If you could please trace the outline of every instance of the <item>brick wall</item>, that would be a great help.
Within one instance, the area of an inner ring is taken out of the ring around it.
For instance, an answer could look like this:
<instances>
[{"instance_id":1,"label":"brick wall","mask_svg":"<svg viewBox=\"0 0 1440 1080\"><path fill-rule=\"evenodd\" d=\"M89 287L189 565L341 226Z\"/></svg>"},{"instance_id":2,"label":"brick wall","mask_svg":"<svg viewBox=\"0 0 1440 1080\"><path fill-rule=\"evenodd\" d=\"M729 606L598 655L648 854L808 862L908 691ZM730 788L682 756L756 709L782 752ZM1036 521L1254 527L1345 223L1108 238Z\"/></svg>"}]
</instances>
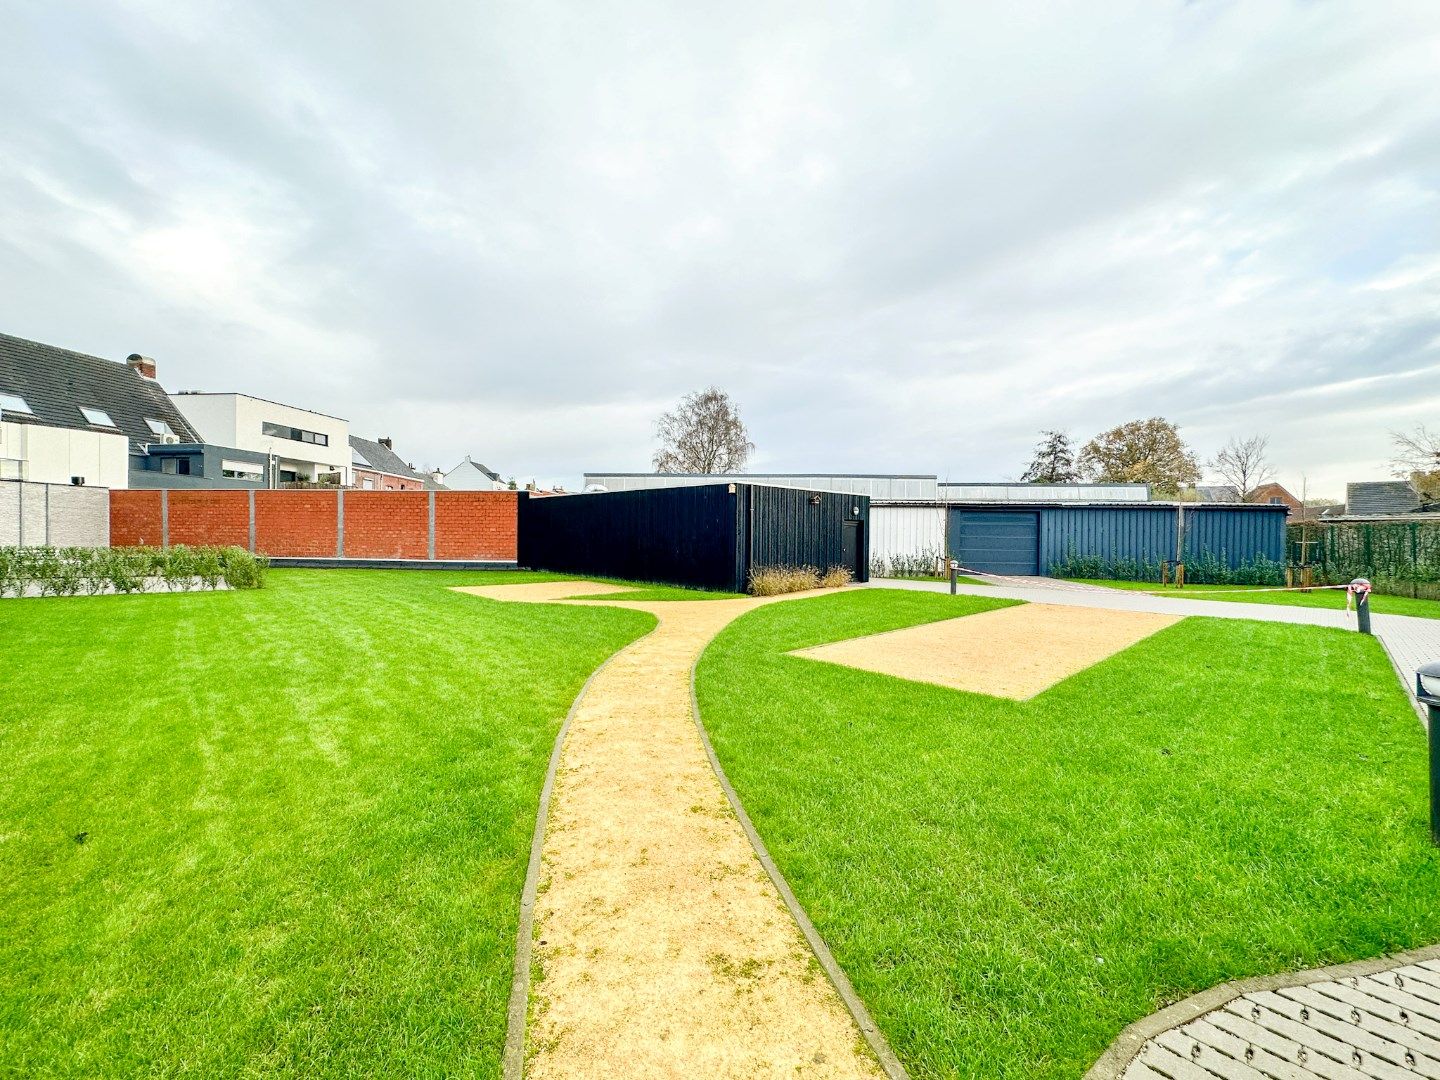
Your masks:
<instances>
[{"instance_id":1,"label":"brick wall","mask_svg":"<svg viewBox=\"0 0 1440 1080\"><path fill-rule=\"evenodd\" d=\"M301 557L336 557L338 553L338 492L313 489L265 490L255 492L256 551L267 555Z\"/></svg>"},{"instance_id":2,"label":"brick wall","mask_svg":"<svg viewBox=\"0 0 1440 1080\"><path fill-rule=\"evenodd\" d=\"M517 553L518 494L514 492L481 492L437 491L435 495L435 558L440 559L492 559L515 560Z\"/></svg>"},{"instance_id":3,"label":"brick wall","mask_svg":"<svg viewBox=\"0 0 1440 1080\"><path fill-rule=\"evenodd\" d=\"M426 559L430 553L430 491L268 490L169 489L110 491L110 541L114 546L162 545L167 523L169 544L250 544L252 497L255 550L276 557L336 558L342 526L339 500L343 496L343 557L359 559ZM514 561L517 556L518 493L512 492L436 492L434 496L434 558L442 560Z\"/></svg>"},{"instance_id":4,"label":"brick wall","mask_svg":"<svg viewBox=\"0 0 1440 1080\"><path fill-rule=\"evenodd\" d=\"M154 490L111 490L110 495L110 546L162 546L162 492Z\"/></svg>"},{"instance_id":5,"label":"brick wall","mask_svg":"<svg viewBox=\"0 0 1440 1080\"><path fill-rule=\"evenodd\" d=\"M429 550L429 494L424 492L346 491L345 496L344 535L344 556L350 558L427 559Z\"/></svg>"},{"instance_id":6,"label":"brick wall","mask_svg":"<svg viewBox=\"0 0 1440 1080\"><path fill-rule=\"evenodd\" d=\"M171 545L230 545L249 547L249 492L241 490L199 490L175 489L168 492L168 540Z\"/></svg>"}]
</instances>

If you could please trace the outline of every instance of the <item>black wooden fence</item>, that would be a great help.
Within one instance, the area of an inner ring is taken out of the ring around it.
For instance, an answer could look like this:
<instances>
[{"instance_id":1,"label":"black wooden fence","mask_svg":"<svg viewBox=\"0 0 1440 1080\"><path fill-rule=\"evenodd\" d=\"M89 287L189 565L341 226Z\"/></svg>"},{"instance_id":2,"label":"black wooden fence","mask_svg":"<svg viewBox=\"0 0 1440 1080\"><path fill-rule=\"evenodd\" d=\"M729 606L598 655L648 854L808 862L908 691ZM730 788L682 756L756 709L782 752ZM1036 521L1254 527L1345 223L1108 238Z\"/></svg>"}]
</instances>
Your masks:
<instances>
[{"instance_id":1,"label":"black wooden fence","mask_svg":"<svg viewBox=\"0 0 1440 1080\"><path fill-rule=\"evenodd\" d=\"M521 566L561 572L659 582L724 591L744 592L751 568L774 565L828 567L848 565L859 581L868 580L868 497L758 485L720 484L521 499L519 510L518 561Z\"/></svg>"}]
</instances>

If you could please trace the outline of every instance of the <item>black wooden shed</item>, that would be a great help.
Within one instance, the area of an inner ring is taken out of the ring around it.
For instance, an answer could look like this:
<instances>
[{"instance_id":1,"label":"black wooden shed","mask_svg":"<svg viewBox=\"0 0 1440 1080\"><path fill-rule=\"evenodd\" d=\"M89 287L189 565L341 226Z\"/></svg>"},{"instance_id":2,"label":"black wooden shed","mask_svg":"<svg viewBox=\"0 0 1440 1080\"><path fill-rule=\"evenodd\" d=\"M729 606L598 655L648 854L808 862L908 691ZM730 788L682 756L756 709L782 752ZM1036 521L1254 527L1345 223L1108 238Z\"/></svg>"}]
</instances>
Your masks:
<instances>
[{"instance_id":1,"label":"black wooden shed","mask_svg":"<svg viewBox=\"0 0 1440 1080\"><path fill-rule=\"evenodd\" d=\"M743 592L752 568L780 565L849 568L857 581L869 580L868 496L741 483L719 484L526 498L519 503L518 564L533 569L669 583L706 589Z\"/></svg>"}]
</instances>

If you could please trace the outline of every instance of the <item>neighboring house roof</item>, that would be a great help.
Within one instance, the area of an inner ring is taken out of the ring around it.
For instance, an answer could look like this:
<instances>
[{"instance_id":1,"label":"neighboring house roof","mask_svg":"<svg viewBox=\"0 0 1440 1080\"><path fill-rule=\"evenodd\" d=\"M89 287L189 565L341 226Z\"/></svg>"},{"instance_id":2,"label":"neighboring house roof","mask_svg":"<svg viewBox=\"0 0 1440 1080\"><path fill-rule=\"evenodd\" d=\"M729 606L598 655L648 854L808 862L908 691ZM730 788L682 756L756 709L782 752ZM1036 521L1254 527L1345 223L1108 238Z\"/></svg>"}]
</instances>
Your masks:
<instances>
[{"instance_id":1,"label":"neighboring house roof","mask_svg":"<svg viewBox=\"0 0 1440 1080\"><path fill-rule=\"evenodd\" d=\"M1407 481L1382 481L1378 482L1360 482L1347 484L1346 510L1348 515L1357 516L1410 513L1420 509L1421 500L1414 487Z\"/></svg>"},{"instance_id":2,"label":"neighboring house roof","mask_svg":"<svg viewBox=\"0 0 1440 1080\"><path fill-rule=\"evenodd\" d=\"M490 480L499 483L503 482L499 475L482 464L472 460L467 454L463 461L444 474L447 478L453 474L465 470L476 470Z\"/></svg>"},{"instance_id":3,"label":"neighboring house roof","mask_svg":"<svg viewBox=\"0 0 1440 1080\"><path fill-rule=\"evenodd\" d=\"M30 412L3 409L3 419L8 422L31 423L71 429L118 432L128 437L132 451L162 439L146 421L154 420L167 425L182 443L204 442L156 380L144 377L125 363L112 361L0 333L0 394L21 398ZM102 414L113 422L108 425L91 421ZM81 409L93 410L89 419Z\"/></svg>"},{"instance_id":4,"label":"neighboring house roof","mask_svg":"<svg viewBox=\"0 0 1440 1080\"><path fill-rule=\"evenodd\" d=\"M1194 489L1202 502L1235 503L1242 501L1238 491L1233 485L1197 485Z\"/></svg>"},{"instance_id":5,"label":"neighboring house roof","mask_svg":"<svg viewBox=\"0 0 1440 1080\"><path fill-rule=\"evenodd\" d=\"M354 466L376 472L418 481L426 479L424 475L411 468L405 461L381 443L360 438L352 435L349 440L352 452L352 462Z\"/></svg>"},{"instance_id":6,"label":"neighboring house roof","mask_svg":"<svg viewBox=\"0 0 1440 1080\"><path fill-rule=\"evenodd\" d=\"M1293 509L1302 509L1302 502L1282 485L1275 482L1269 482L1258 486L1251 491L1247 501L1254 502L1269 502L1276 499Z\"/></svg>"}]
</instances>

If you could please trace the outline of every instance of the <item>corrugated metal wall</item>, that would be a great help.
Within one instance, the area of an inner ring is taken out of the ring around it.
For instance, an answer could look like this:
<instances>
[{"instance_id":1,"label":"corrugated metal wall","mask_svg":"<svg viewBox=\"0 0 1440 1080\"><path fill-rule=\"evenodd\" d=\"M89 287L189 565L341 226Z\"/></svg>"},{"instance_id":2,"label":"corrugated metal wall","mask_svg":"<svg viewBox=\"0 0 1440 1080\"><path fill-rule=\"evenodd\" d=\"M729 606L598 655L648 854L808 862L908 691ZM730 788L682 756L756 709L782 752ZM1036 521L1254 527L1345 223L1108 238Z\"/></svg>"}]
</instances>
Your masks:
<instances>
[{"instance_id":1,"label":"corrugated metal wall","mask_svg":"<svg viewBox=\"0 0 1440 1080\"><path fill-rule=\"evenodd\" d=\"M1176 544L1176 516L1174 508L1138 506L1119 508L1086 507L1045 509L1041 514L1039 563L1042 573L1048 573L1049 565L1063 560L1070 554L1132 559L1155 562L1174 559Z\"/></svg>"},{"instance_id":2,"label":"corrugated metal wall","mask_svg":"<svg viewBox=\"0 0 1440 1080\"><path fill-rule=\"evenodd\" d=\"M870 548L872 559L888 565L893 559L912 559L920 557L942 558L947 550L945 540L947 509L943 506L895 506L873 505L870 512L871 538Z\"/></svg>"},{"instance_id":3,"label":"corrugated metal wall","mask_svg":"<svg viewBox=\"0 0 1440 1080\"><path fill-rule=\"evenodd\" d=\"M1083 507L1032 505L1023 509L990 502L959 505L875 506L872 511L874 554L888 561L897 556L915 558L937 549L953 557L955 531L945 529L941 515L975 511L1039 514L1038 563L1041 574L1070 554L1155 563L1175 558L1177 531L1176 505L1088 506ZM1190 560L1206 552L1234 567L1260 557L1281 562L1284 557L1286 515L1282 507L1256 506L1235 507L1185 506L1185 557Z\"/></svg>"},{"instance_id":4,"label":"corrugated metal wall","mask_svg":"<svg viewBox=\"0 0 1440 1080\"><path fill-rule=\"evenodd\" d=\"M656 581L716 590L744 591L751 566L776 565L810 565L821 569L842 565L846 521L855 522L857 580L867 580L869 499L864 496L740 484L721 484L521 499L519 514L518 563L530 568L643 581Z\"/></svg>"},{"instance_id":5,"label":"corrugated metal wall","mask_svg":"<svg viewBox=\"0 0 1440 1080\"><path fill-rule=\"evenodd\" d=\"M1231 510L1197 508L1185 510L1186 528L1185 550L1187 559L1202 552L1209 552L1225 560L1232 568L1242 563L1255 561L1258 556L1276 562L1284 561L1287 514L1277 510Z\"/></svg>"},{"instance_id":6,"label":"corrugated metal wall","mask_svg":"<svg viewBox=\"0 0 1440 1080\"><path fill-rule=\"evenodd\" d=\"M1040 565L1046 573L1050 564L1064 559L1071 550L1080 555L1096 555L1106 558L1158 562L1175 559L1177 535L1177 507L1173 506L1061 508L1044 509L1041 514ZM1206 553L1223 560L1232 568L1257 560L1257 556L1276 561L1283 560L1286 516L1282 508L1255 506L1241 509L1184 507L1184 558L1190 559Z\"/></svg>"}]
</instances>

